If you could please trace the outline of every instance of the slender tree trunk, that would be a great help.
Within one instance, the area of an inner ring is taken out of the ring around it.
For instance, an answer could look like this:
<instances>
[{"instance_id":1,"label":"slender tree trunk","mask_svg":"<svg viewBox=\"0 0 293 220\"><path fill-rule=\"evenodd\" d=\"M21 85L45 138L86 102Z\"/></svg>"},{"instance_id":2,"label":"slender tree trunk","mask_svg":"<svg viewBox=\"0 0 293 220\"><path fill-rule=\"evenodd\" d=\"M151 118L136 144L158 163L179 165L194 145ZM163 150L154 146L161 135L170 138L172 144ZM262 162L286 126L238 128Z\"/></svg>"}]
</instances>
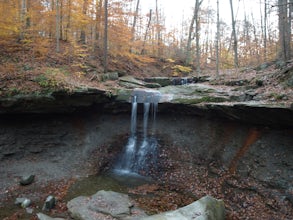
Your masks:
<instances>
[{"instance_id":1,"label":"slender tree trunk","mask_svg":"<svg viewBox=\"0 0 293 220\"><path fill-rule=\"evenodd\" d=\"M149 14L149 18L148 22L144 36L144 39L142 49L141 54L145 54L145 46L147 38L148 33L149 31L152 18L152 10L151 8Z\"/></svg>"},{"instance_id":2,"label":"slender tree trunk","mask_svg":"<svg viewBox=\"0 0 293 220\"><path fill-rule=\"evenodd\" d=\"M158 0L156 0L156 30L157 46L157 53L158 57L161 57L162 53L161 48L161 34L160 19L158 5Z\"/></svg>"},{"instance_id":3,"label":"slender tree trunk","mask_svg":"<svg viewBox=\"0 0 293 220\"><path fill-rule=\"evenodd\" d=\"M233 4L232 0L230 0L231 15L232 23L232 30L233 42L234 58L234 65L237 70L239 66L238 57L238 42L236 32L236 22L234 18L234 15Z\"/></svg>"},{"instance_id":4,"label":"slender tree trunk","mask_svg":"<svg viewBox=\"0 0 293 220\"><path fill-rule=\"evenodd\" d=\"M102 21L103 5L103 0L99 0L98 4L96 1L96 26L95 43L95 51L99 48L100 44L99 42L101 38L102 25Z\"/></svg>"},{"instance_id":5,"label":"slender tree trunk","mask_svg":"<svg viewBox=\"0 0 293 220\"><path fill-rule=\"evenodd\" d=\"M67 14L68 12L68 16L65 32L65 40L68 40L68 32L71 27L71 0L68 0L68 5L67 10L68 10Z\"/></svg>"},{"instance_id":6,"label":"slender tree trunk","mask_svg":"<svg viewBox=\"0 0 293 220\"><path fill-rule=\"evenodd\" d=\"M264 60L266 63L267 59L267 0L264 0L264 25L263 23L264 30L263 28L264 34L263 40L264 44Z\"/></svg>"},{"instance_id":7,"label":"slender tree trunk","mask_svg":"<svg viewBox=\"0 0 293 220\"><path fill-rule=\"evenodd\" d=\"M56 52L59 53L60 51L60 11L59 0L56 0Z\"/></svg>"},{"instance_id":8,"label":"slender tree trunk","mask_svg":"<svg viewBox=\"0 0 293 220\"><path fill-rule=\"evenodd\" d=\"M186 54L186 58L185 63L186 65L190 65L192 60L191 57L191 48L192 36L194 25L194 24L196 17L196 2L195 5L192 20L191 18L191 22L189 28L187 43Z\"/></svg>"},{"instance_id":9,"label":"slender tree trunk","mask_svg":"<svg viewBox=\"0 0 293 220\"><path fill-rule=\"evenodd\" d=\"M139 10L140 0L137 0L137 2L135 12L133 19L133 21L131 33L132 34L131 38L131 42L133 43L135 40L135 30L137 21L138 13ZM132 50L132 44L130 46L130 53Z\"/></svg>"},{"instance_id":10,"label":"slender tree trunk","mask_svg":"<svg viewBox=\"0 0 293 220\"><path fill-rule=\"evenodd\" d=\"M217 27L216 42L216 77L219 78L219 50L220 34L220 27L219 12L219 0L217 0Z\"/></svg>"},{"instance_id":11,"label":"slender tree trunk","mask_svg":"<svg viewBox=\"0 0 293 220\"><path fill-rule=\"evenodd\" d=\"M189 29L187 44L186 55L186 62L185 60L186 65L190 65L192 60L191 57L191 49L192 37L194 25L195 22L195 29L196 47L196 65L197 73L199 74L201 70L200 69L200 48L199 41L200 35L199 37L200 28L199 13L200 7L203 1L204 0L196 0L192 19L190 24Z\"/></svg>"},{"instance_id":12,"label":"slender tree trunk","mask_svg":"<svg viewBox=\"0 0 293 220\"><path fill-rule=\"evenodd\" d=\"M82 44L86 44L86 35L85 31L86 27L82 27L80 35L80 41ZM83 8L82 12L85 17L87 13L88 4L88 0L84 0L83 3Z\"/></svg>"},{"instance_id":13,"label":"slender tree trunk","mask_svg":"<svg viewBox=\"0 0 293 220\"><path fill-rule=\"evenodd\" d=\"M26 0L21 0L20 3L21 10L20 11L21 28L19 37L21 41L22 40L24 39L25 27L26 27L25 20L27 19L25 19L27 11L27 4Z\"/></svg>"},{"instance_id":14,"label":"slender tree trunk","mask_svg":"<svg viewBox=\"0 0 293 220\"><path fill-rule=\"evenodd\" d=\"M201 57L200 46L199 39L200 41L200 24L199 13L200 7L203 1L204 0L198 1L200 0L196 0L196 13L195 17L196 27L195 31L196 45L196 66L197 74L199 75L201 71L200 64Z\"/></svg>"},{"instance_id":15,"label":"slender tree trunk","mask_svg":"<svg viewBox=\"0 0 293 220\"><path fill-rule=\"evenodd\" d=\"M278 0L279 19L279 41L280 47L279 58L284 61L286 61L289 59L290 55L290 41L288 41L288 21L287 4L287 0Z\"/></svg>"},{"instance_id":16,"label":"slender tree trunk","mask_svg":"<svg viewBox=\"0 0 293 220\"><path fill-rule=\"evenodd\" d=\"M140 0L137 0L136 5L135 12L133 18L133 22L131 30L132 38L131 40L134 41L135 30L137 18L138 17L138 13Z\"/></svg>"},{"instance_id":17,"label":"slender tree trunk","mask_svg":"<svg viewBox=\"0 0 293 220\"><path fill-rule=\"evenodd\" d=\"M253 14L254 13L251 13L251 17L253 22L253 30L255 46L254 50L258 51L256 52L257 54L257 62L259 65L260 61L260 54L259 52L261 48L259 44L259 40L257 36L257 33L255 21ZM265 36L264 32L265 34L264 30L262 31ZM264 47L264 51L266 50ZM264 41L265 43L265 40Z\"/></svg>"},{"instance_id":18,"label":"slender tree trunk","mask_svg":"<svg viewBox=\"0 0 293 220\"><path fill-rule=\"evenodd\" d=\"M60 14L60 32L59 30L60 34L60 38L62 41L63 37L63 0L60 0L60 10L59 8Z\"/></svg>"},{"instance_id":19,"label":"slender tree trunk","mask_svg":"<svg viewBox=\"0 0 293 220\"><path fill-rule=\"evenodd\" d=\"M292 38L292 31L293 25L292 27L293 11L293 0L289 0L289 17L288 30L287 28L288 32L288 42L289 46L288 44L290 50L288 56L289 56L289 60L292 56L292 44L291 46Z\"/></svg>"},{"instance_id":20,"label":"slender tree trunk","mask_svg":"<svg viewBox=\"0 0 293 220\"><path fill-rule=\"evenodd\" d=\"M25 25L26 29L31 27L31 19L29 15L29 11L31 7L31 0L27 0L26 9L26 14Z\"/></svg>"},{"instance_id":21,"label":"slender tree trunk","mask_svg":"<svg viewBox=\"0 0 293 220\"><path fill-rule=\"evenodd\" d=\"M103 60L104 68L104 72L106 73L108 70L108 0L105 0L104 7L104 62Z\"/></svg>"}]
</instances>

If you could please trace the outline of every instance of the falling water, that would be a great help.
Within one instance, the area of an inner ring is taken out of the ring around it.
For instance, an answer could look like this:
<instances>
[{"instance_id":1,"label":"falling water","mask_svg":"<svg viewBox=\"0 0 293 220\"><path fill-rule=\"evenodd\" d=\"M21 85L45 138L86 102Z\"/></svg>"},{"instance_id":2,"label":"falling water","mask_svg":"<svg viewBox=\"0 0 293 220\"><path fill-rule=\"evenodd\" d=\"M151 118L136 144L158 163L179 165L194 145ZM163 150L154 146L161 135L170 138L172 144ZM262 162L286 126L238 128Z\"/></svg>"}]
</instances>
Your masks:
<instances>
[{"instance_id":1,"label":"falling water","mask_svg":"<svg viewBox=\"0 0 293 220\"><path fill-rule=\"evenodd\" d=\"M133 91L132 100L131 124L130 128L131 130L130 136L126 145L124 151L121 156L115 167L115 170L121 173L141 173L146 174L155 166L156 162L157 141L154 135L155 134L156 114L158 106L158 102L160 97L160 93L156 91L152 90L142 90L138 89ZM137 131L137 103L143 103L144 108L143 121L142 132ZM149 124L153 125L151 126L151 134L149 134ZM149 119L150 114L154 120L150 121Z\"/></svg>"},{"instance_id":2,"label":"falling water","mask_svg":"<svg viewBox=\"0 0 293 220\"><path fill-rule=\"evenodd\" d=\"M187 77L183 77L182 79L181 77L181 85L187 85L188 84L188 80Z\"/></svg>"},{"instance_id":3,"label":"falling water","mask_svg":"<svg viewBox=\"0 0 293 220\"><path fill-rule=\"evenodd\" d=\"M134 136L136 131L137 117L137 96L133 96L132 99L132 105L131 120L131 136Z\"/></svg>"}]
</instances>

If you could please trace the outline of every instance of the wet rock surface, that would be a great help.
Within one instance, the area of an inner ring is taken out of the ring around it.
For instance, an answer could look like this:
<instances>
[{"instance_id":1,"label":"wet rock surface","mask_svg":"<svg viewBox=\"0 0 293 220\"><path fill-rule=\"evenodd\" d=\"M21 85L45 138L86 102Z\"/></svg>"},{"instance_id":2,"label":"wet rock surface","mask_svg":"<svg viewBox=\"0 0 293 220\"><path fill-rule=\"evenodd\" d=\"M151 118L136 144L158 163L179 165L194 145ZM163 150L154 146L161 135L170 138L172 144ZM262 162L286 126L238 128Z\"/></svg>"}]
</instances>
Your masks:
<instances>
[{"instance_id":1,"label":"wet rock surface","mask_svg":"<svg viewBox=\"0 0 293 220\"><path fill-rule=\"evenodd\" d=\"M224 220L225 218L225 209L223 201L217 200L209 196L206 196L202 198L191 204L173 211L171 211L151 216L144 218L141 219L144 220L169 220L178 219L191 220L195 219L202 220Z\"/></svg>"}]
</instances>

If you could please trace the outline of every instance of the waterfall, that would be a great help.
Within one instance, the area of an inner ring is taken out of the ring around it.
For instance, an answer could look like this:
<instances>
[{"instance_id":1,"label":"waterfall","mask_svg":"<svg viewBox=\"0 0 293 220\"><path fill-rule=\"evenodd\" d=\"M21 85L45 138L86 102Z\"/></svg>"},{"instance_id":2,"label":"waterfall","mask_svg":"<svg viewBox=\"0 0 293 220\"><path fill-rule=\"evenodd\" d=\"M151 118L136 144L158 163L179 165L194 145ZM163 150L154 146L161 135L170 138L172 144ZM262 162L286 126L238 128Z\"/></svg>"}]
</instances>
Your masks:
<instances>
[{"instance_id":1,"label":"waterfall","mask_svg":"<svg viewBox=\"0 0 293 220\"><path fill-rule=\"evenodd\" d=\"M138 97L134 96L132 98L132 105L131 120L131 136L134 136L136 131L137 117L137 98Z\"/></svg>"},{"instance_id":2,"label":"waterfall","mask_svg":"<svg viewBox=\"0 0 293 220\"><path fill-rule=\"evenodd\" d=\"M133 91L132 98L132 107L131 116L130 135L128 141L121 156L120 157L115 166L115 170L121 173L129 173L144 174L148 174L151 169L155 167L156 163L157 151L157 141L155 135L156 114L158 107L158 102L160 97L160 93L154 90L147 90L137 89ZM138 103L143 103L143 110L142 131L139 131L137 127L137 109ZM151 124L151 129L149 129L149 124ZM149 117L152 117L152 120L149 120Z\"/></svg>"}]
</instances>

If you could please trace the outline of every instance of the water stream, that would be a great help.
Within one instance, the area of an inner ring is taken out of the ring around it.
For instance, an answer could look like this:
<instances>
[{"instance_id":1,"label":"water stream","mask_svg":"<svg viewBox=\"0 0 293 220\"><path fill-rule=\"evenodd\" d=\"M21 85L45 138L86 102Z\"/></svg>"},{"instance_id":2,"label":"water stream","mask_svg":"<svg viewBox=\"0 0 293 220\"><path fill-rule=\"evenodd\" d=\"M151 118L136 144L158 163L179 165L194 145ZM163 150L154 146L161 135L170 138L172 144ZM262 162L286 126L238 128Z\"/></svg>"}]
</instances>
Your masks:
<instances>
[{"instance_id":1,"label":"water stream","mask_svg":"<svg viewBox=\"0 0 293 220\"><path fill-rule=\"evenodd\" d=\"M157 150L157 140L155 136L156 122L156 116L160 94L159 92L152 90L145 90L137 89L133 91L132 98L132 109L131 116L130 135L127 143L122 154L119 159L115 166L114 170L119 173L132 174L138 174L147 175L151 170L156 168ZM137 111L138 103L143 104L143 109L142 132L138 127L137 119L138 117ZM152 120L148 119L152 117Z\"/></svg>"}]
</instances>

